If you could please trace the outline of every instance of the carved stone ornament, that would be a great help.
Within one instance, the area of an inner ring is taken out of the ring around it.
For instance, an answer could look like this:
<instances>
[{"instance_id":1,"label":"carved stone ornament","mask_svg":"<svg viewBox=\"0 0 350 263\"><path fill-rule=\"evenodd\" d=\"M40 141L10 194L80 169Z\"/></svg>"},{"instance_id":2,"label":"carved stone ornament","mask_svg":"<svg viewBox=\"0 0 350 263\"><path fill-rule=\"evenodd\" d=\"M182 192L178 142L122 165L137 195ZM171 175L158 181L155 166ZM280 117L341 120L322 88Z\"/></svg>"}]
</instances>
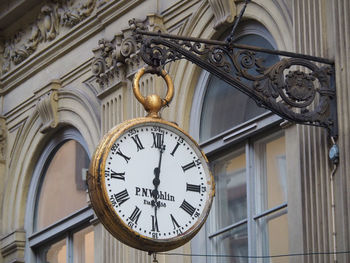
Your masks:
<instances>
[{"instance_id":1,"label":"carved stone ornament","mask_svg":"<svg viewBox=\"0 0 350 263\"><path fill-rule=\"evenodd\" d=\"M233 23L235 15L236 15L236 6L233 0L208 0L210 6L214 14L215 18L214 29L217 29L216 30L224 25L230 24Z\"/></svg>"},{"instance_id":2,"label":"carved stone ornament","mask_svg":"<svg viewBox=\"0 0 350 263\"><path fill-rule=\"evenodd\" d=\"M85 19L90 16L95 9L103 5L110 0L48 0L43 3L40 11L32 22L26 27L13 34L12 37L7 38L2 42L0 50L0 76L8 72L17 65L28 58L32 54L40 47L40 44L52 41L57 38L63 28L71 28Z\"/></svg>"},{"instance_id":3,"label":"carved stone ornament","mask_svg":"<svg viewBox=\"0 0 350 263\"><path fill-rule=\"evenodd\" d=\"M4 260L4 262L24 262L24 258L25 240L26 238L25 231L20 229L17 229L17 230L9 234L5 235L0 238L0 248L1 254Z\"/></svg>"},{"instance_id":4,"label":"carved stone ornament","mask_svg":"<svg viewBox=\"0 0 350 263\"><path fill-rule=\"evenodd\" d=\"M4 117L0 116L0 162L4 162L6 159L6 147L7 131L6 122Z\"/></svg>"},{"instance_id":5,"label":"carved stone ornament","mask_svg":"<svg viewBox=\"0 0 350 263\"><path fill-rule=\"evenodd\" d=\"M40 118L42 122L42 126L40 130L41 133L46 133L52 129L56 128L58 124L59 120L58 115L58 90L61 86L59 81L53 81L48 85L44 89L37 93L37 99L36 110L39 114Z\"/></svg>"},{"instance_id":6,"label":"carved stone ornament","mask_svg":"<svg viewBox=\"0 0 350 263\"><path fill-rule=\"evenodd\" d=\"M96 82L103 88L113 85L126 80L127 77L135 73L143 63L139 56L140 44L137 44L133 36L133 31L134 27L130 26L121 33L115 35L112 40L101 39L98 43L99 46L93 50L95 57L92 63L92 72L96 78ZM162 18L157 15L149 15L145 21L135 21L132 23L137 23L139 27L155 32L162 31L160 32L165 32L163 24Z\"/></svg>"}]
</instances>

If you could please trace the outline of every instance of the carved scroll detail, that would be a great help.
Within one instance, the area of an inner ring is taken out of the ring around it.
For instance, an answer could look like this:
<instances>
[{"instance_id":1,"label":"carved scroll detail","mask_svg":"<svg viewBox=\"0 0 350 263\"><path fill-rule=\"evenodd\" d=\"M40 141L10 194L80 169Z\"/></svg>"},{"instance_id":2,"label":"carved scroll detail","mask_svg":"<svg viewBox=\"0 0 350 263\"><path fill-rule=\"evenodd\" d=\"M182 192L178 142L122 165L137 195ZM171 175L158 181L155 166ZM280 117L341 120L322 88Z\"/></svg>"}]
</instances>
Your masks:
<instances>
[{"instance_id":1,"label":"carved scroll detail","mask_svg":"<svg viewBox=\"0 0 350 263\"><path fill-rule=\"evenodd\" d=\"M40 118L42 122L42 126L40 130L41 133L46 133L52 129L56 128L58 124L59 120L58 115L58 90L60 87L60 82L54 81L46 87L44 92L40 92L37 99L36 110L39 114Z\"/></svg>"},{"instance_id":2,"label":"carved scroll detail","mask_svg":"<svg viewBox=\"0 0 350 263\"><path fill-rule=\"evenodd\" d=\"M6 154L7 136L7 129L6 125L5 118L0 116L0 162L4 162L6 159Z\"/></svg>"},{"instance_id":3,"label":"carved scroll detail","mask_svg":"<svg viewBox=\"0 0 350 263\"><path fill-rule=\"evenodd\" d=\"M138 44L133 36L133 26L131 26L119 34L116 34L112 40L101 39L98 43L99 46L93 50L95 57L92 63L92 72L96 77L96 81L102 89L126 80L125 79L130 75L134 73L143 63L139 55L140 48L140 44ZM149 15L145 21L132 21L140 27L152 31L159 31L164 32L165 30L163 25L162 18L156 15Z\"/></svg>"},{"instance_id":4,"label":"carved scroll detail","mask_svg":"<svg viewBox=\"0 0 350 263\"><path fill-rule=\"evenodd\" d=\"M208 0L210 6L214 14L215 18L214 29L218 29L224 25L231 24L234 20L234 19L236 12L236 6L233 0Z\"/></svg>"},{"instance_id":5,"label":"carved scroll detail","mask_svg":"<svg viewBox=\"0 0 350 263\"><path fill-rule=\"evenodd\" d=\"M264 52L260 47L251 47L250 50L238 45L230 46L226 42L212 41L190 38L182 38L178 36L166 34L151 34L136 25L136 40L141 44L140 55L145 63L154 67L162 66L172 61L185 58L211 73L252 98L257 104L270 110L285 119L293 122L328 128L330 136L337 137L336 95L334 83L334 65L329 62L321 62L323 59L314 57L310 60L310 56L299 54L285 58L270 65L270 61L266 61L259 51ZM325 65L321 66L312 61L316 60Z\"/></svg>"},{"instance_id":6,"label":"carved scroll detail","mask_svg":"<svg viewBox=\"0 0 350 263\"><path fill-rule=\"evenodd\" d=\"M91 15L93 11L97 8L96 5L101 6L101 1L96 4L97 0L47 0L42 6L39 13L31 24L15 33L13 36L6 39L2 42L2 48L0 48L0 76L10 71L14 66L19 64L28 58L37 50L41 43L44 43L52 41L57 38L63 28L70 28L76 25ZM104 3L109 1L105 0Z\"/></svg>"}]
</instances>

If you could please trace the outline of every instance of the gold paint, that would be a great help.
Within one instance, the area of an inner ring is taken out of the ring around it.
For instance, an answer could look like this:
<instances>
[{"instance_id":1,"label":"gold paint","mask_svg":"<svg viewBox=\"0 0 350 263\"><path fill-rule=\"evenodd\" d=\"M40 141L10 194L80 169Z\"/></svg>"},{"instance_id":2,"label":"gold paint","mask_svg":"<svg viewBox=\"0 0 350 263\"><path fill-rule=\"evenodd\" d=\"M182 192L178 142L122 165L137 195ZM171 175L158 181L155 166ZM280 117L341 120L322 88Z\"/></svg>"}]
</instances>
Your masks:
<instances>
[{"instance_id":1,"label":"gold paint","mask_svg":"<svg viewBox=\"0 0 350 263\"><path fill-rule=\"evenodd\" d=\"M138 101L143 105L145 109L148 113L147 117L159 118L159 112L161 108L168 105L171 101L173 97L174 93L174 88L173 83L170 77L165 70L157 68L141 68L135 75L133 83L133 88L134 94ZM163 77L166 82L167 86L167 93L165 98L161 99L159 95L155 94L149 95L145 98L141 93L139 88L139 84L140 78L146 73L150 73L159 75Z\"/></svg>"},{"instance_id":2,"label":"gold paint","mask_svg":"<svg viewBox=\"0 0 350 263\"><path fill-rule=\"evenodd\" d=\"M97 216L108 231L115 237L122 242L132 247L142 250L152 252L168 251L183 245L192 239L205 222L210 210L215 192L215 185L213 177L208 167L208 162L206 157L202 151L200 151L204 161L203 166L208 168L206 171L208 171L210 179L208 184L209 188L208 199L201 215L194 226L180 236L172 238L159 240L150 238L142 235L136 232L126 224L122 220L116 213L109 199L105 186L105 168L108 155L115 141L127 131L137 125L152 125L152 123L159 123L176 129L191 141L197 147L199 147L196 141L184 131L174 124L157 117L156 118L146 117L133 119L125 122L113 128L105 135L96 149L91 162L88 177L88 186L91 203Z\"/></svg>"}]
</instances>

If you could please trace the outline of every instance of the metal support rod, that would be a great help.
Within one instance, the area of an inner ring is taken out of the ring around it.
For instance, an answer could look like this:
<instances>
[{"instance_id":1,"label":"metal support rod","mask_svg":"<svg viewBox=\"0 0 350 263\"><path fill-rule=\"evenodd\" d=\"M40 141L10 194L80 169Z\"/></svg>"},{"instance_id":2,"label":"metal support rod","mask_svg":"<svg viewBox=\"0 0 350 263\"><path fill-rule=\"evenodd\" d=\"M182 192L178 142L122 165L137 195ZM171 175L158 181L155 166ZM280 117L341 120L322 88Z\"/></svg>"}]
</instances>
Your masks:
<instances>
[{"instance_id":1,"label":"metal support rod","mask_svg":"<svg viewBox=\"0 0 350 263\"><path fill-rule=\"evenodd\" d=\"M228 44L233 44L234 35L237 27L241 19L242 18L247 6L250 1L251 0L246 0L244 5L240 12L240 13L238 17L236 16L234 20L234 24L232 28L232 30L230 34L226 39L226 42L230 43Z\"/></svg>"},{"instance_id":2,"label":"metal support rod","mask_svg":"<svg viewBox=\"0 0 350 263\"><path fill-rule=\"evenodd\" d=\"M333 252L335 252L333 255L333 262L336 263L337 261L337 256L336 252L337 252L336 237L336 233L335 214L335 206L334 187L334 177L337 166L335 163L330 178L331 196L331 205L332 223L332 234L333 248Z\"/></svg>"},{"instance_id":3,"label":"metal support rod","mask_svg":"<svg viewBox=\"0 0 350 263\"><path fill-rule=\"evenodd\" d=\"M158 32L149 32L144 24L133 19L128 22L133 30L133 48L139 49L133 59L141 59L152 68L163 67L169 62L184 59L195 64L251 98L261 107L265 108L285 119L294 123L303 124L326 128L330 137L338 137L337 107L335 79L335 69L334 62L328 59L302 54L234 43L230 41L221 41L174 35ZM106 46L106 49L98 48L99 54L93 62L98 83L107 82L115 76L119 70L120 58L114 55L113 47L114 41L109 42L104 41L102 46ZM270 54L275 56L268 56L264 53Z\"/></svg>"},{"instance_id":4,"label":"metal support rod","mask_svg":"<svg viewBox=\"0 0 350 263\"><path fill-rule=\"evenodd\" d=\"M153 261L151 262L155 263L158 263L157 256L157 254L155 253L151 254L153 255Z\"/></svg>"},{"instance_id":5,"label":"metal support rod","mask_svg":"<svg viewBox=\"0 0 350 263\"><path fill-rule=\"evenodd\" d=\"M334 177L338 166L337 165L339 162L339 153L335 155L336 156L330 159L333 163L333 169L330 176L330 186L331 204L331 208L332 228L332 234L333 250L334 254L333 255L333 263L337 263L337 256L336 231L335 212L335 204L334 185ZM337 147L335 138L331 137L331 140L333 144L333 148L336 145Z\"/></svg>"},{"instance_id":6,"label":"metal support rod","mask_svg":"<svg viewBox=\"0 0 350 263\"><path fill-rule=\"evenodd\" d=\"M234 48L242 49L271 54L289 57L306 59L311 61L318 62L330 65L334 65L334 61L329 59L303 54L290 52L286 51L276 50L272 50L255 46L240 44L234 44L236 43L229 44L225 41L211 40L204 39L192 37L186 37L169 34L157 32L151 32L137 29L134 31L138 34L142 35L159 37L165 39L171 39L178 40L187 41L206 44L212 45L227 46L229 45Z\"/></svg>"}]
</instances>

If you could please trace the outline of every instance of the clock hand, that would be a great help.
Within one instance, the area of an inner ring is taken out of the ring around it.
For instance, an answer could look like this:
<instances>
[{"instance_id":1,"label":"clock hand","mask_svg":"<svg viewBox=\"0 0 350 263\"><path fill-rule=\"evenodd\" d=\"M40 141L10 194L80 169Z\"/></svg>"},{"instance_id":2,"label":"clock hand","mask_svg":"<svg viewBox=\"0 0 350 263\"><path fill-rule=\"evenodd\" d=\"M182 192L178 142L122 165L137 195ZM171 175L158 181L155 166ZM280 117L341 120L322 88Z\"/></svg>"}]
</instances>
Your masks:
<instances>
[{"instance_id":1,"label":"clock hand","mask_svg":"<svg viewBox=\"0 0 350 263\"><path fill-rule=\"evenodd\" d=\"M160 206L158 202L158 187L160 183L160 178L159 180L160 175L160 171L162 158L162 155L165 149L165 145L163 145L159 148L160 152L158 165L159 166L154 169L154 174L155 176L153 180L154 189L152 192L154 200L152 202L152 206L154 206L154 216L152 224L152 230L157 232L159 231L158 227L157 218L157 211Z\"/></svg>"},{"instance_id":2,"label":"clock hand","mask_svg":"<svg viewBox=\"0 0 350 263\"><path fill-rule=\"evenodd\" d=\"M154 189L152 192L154 200L154 204L151 205L154 206L160 206L157 204L158 194L158 187L160 183L160 178L159 180L160 175L160 171L162 158L162 155L165 149L165 145L163 145L159 148L160 152L158 165L159 166L155 168L154 171L155 178L153 180Z\"/></svg>"}]
</instances>

